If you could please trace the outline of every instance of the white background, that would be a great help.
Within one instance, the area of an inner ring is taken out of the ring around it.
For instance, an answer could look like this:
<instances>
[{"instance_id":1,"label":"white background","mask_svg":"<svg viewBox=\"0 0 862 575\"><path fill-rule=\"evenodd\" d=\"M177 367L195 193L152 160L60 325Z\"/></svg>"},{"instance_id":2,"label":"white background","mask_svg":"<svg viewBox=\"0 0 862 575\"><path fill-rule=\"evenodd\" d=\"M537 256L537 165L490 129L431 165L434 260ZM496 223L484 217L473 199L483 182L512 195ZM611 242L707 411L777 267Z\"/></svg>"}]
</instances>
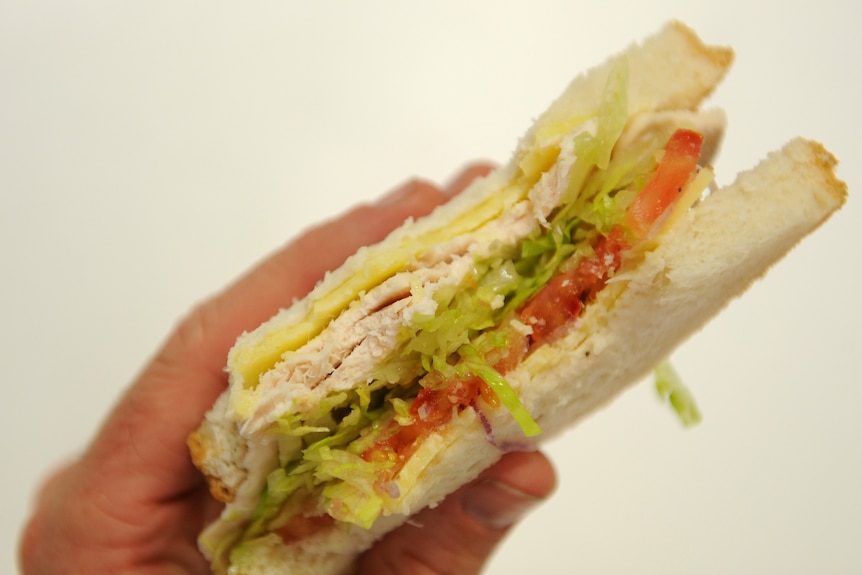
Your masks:
<instances>
[{"instance_id":1,"label":"white background","mask_svg":"<svg viewBox=\"0 0 862 575\"><path fill-rule=\"evenodd\" d=\"M194 304L307 226L380 194L414 174L445 182L470 158L505 161L521 133L576 73L656 30L668 19L680 17L709 41L735 47L736 67L710 102L726 108L731 122L716 168L722 183L798 133L821 141L843 161L838 172L852 190L847 207L678 352L674 361L698 399L706 419L694 430L684 430L646 382L549 447L562 481L556 496L517 529L489 566L488 573L862 573L862 378L860 246L862 239L860 143L862 91L860 11L849 2L568 2L412 4L377 2L348 3L104 1L0 3L0 195L2 414L0 423L0 573L15 572L15 546L35 485L54 465L82 449L116 398L176 321Z\"/></svg>"}]
</instances>

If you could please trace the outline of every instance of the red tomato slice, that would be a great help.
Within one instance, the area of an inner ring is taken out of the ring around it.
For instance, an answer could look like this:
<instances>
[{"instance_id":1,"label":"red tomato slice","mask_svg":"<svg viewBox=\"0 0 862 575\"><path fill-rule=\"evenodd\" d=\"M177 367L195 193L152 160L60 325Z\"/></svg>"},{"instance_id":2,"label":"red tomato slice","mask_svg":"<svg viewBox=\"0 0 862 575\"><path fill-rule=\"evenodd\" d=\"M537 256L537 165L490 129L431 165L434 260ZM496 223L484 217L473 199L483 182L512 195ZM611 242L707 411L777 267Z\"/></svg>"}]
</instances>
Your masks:
<instances>
[{"instance_id":1,"label":"red tomato slice","mask_svg":"<svg viewBox=\"0 0 862 575\"><path fill-rule=\"evenodd\" d=\"M486 358L492 362L499 373L504 374L518 366L529 344L539 343L551 337L564 325L578 316L583 306L589 302L621 265L622 253L631 246L621 226L617 226L594 246L594 255L585 258L573 269L554 278L536 294L519 312L520 320L534 328L530 338L520 338L514 333L508 333L509 347ZM403 427L394 422L362 456L366 461L394 461L394 466L385 472L380 484L397 475L407 460L419 446L417 439L433 432L451 419L453 412L465 408L479 397L494 406L499 401L493 391L477 376L453 379L437 389L423 388L413 402L410 410L415 419L414 423ZM696 171L703 136L691 130L677 130L668 142L655 174L639 194L626 214L626 223L640 237L645 236L654 222L675 200L682 188Z\"/></svg>"},{"instance_id":2,"label":"red tomato slice","mask_svg":"<svg viewBox=\"0 0 862 575\"><path fill-rule=\"evenodd\" d=\"M395 465L386 471L380 480L381 485L398 475L404 464L420 445L417 440L434 432L448 422L456 411L460 411L481 398L487 405L495 407L500 405L500 401L493 389L478 376L453 377L438 388L424 387L411 404L410 413L415 419L411 425L402 426L396 422L391 422L388 429L384 429L376 443L360 455L367 461L392 461ZM506 335L507 347L503 349L493 349L485 356L486 361L493 362L494 369L503 374L515 368L520 363L527 351L527 338L511 328Z\"/></svg>"},{"instance_id":3,"label":"red tomato slice","mask_svg":"<svg viewBox=\"0 0 862 575\"><path fill-rule=\"evenodd\" d=\"M579 315L583 306L590 302L621 265L623 252L630 247L625 237L625 231L617 225L606 237L601 237L594 247L594 254L581 260L577 266L568 272L559 274L537 292L523 307L519 313L522 322L532 327L531 344L539 343L553 336L560 329Z\"/></svg>"},{"instance_id":4,"label":"red tomato slice","mask_svg":"<svg viewBox=\"0 0 862 575\"><path fill-rule=\"evenodd\" d=\"M638 238L646 236L652 226L681 193L682 189L696 172L704 136L692 130L679 129L671 137L666 145L664 154L659 163L656 172L630 206L626 215L626 223Z\"/></svg>"}]
</instances>

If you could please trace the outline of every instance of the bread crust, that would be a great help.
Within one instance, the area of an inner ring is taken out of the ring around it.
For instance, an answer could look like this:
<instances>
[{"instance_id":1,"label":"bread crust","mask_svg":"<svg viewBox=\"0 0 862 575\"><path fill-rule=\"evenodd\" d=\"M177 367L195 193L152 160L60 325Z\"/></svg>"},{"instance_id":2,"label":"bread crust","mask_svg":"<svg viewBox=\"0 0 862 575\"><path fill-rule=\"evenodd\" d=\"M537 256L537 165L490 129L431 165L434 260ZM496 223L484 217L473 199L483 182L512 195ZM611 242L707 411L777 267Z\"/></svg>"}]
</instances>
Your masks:
<instances>
[{"instance_id":1,"label":"bread crust","mask_svg":"<svg viewBox=\"0 0 862 575\"><path fill-rule=\"evenodd\" d=\"M629 61L630 77L629 81L630 101L629 113L633 115L648 111L679 110L694 110L711 94L726 74L735 58L732 48L705 44L692 29L677 20L666 24L660 32L646 39L640 44L631 44L624 53ZM546 126L567 117L584 117L593 113L614 63L612 59L576 77L565 90L538 119L521 144L530 145L532 137Z\"/></svg>"},{"instance_id":2,"label":"bread crust","mask_svg":"<svg viewBox=\"0 0 862 575\"><path fill-rule=\"evenodd\" d=\"M187 443L193 463L205 477L210 491L214 498L222 503L229 503L235 498L235 489L225 483L221 478L217 471L212 467L210 462L219 457L219 455L211 453L210 444L204 437L200 430L196 430L187 438Z\"/></svg>"}]
</instances>

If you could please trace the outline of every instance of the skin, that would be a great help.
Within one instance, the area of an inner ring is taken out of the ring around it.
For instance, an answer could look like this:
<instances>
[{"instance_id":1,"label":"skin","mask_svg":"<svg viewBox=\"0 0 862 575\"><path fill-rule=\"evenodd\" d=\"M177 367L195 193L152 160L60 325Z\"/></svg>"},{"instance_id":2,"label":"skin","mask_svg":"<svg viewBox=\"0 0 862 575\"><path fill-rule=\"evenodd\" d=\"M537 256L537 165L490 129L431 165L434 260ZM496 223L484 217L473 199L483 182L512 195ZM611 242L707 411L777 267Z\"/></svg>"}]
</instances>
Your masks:
<instances>
[{"instance_id":1,"label":"skin","mask_svg":"<svg viewBox=\"0 0 862 575\"><path fill-rule=\"evenodd\" d=\"M203 527L220 513L221 505L210 496L203 478L192 465L185 440L227 384L223 368L227 352L241 331L253 329L276 311L309 292L326 271L337 267L357 248L380 240L406 218L424 215L492 168L487 165L472 165L445 187L413 179L371 205L362 205L334 220L309 230L266 259L225 290L194 308L175 328L156 355L120 399L87 449L75 460L55 472L40 489L20 543L20 562L23 575L86 574L121 574L180 575L209 573L208 565L197 549L196 538ZM423 511L409 524L391 533L359 559L356 574L396 575L477 574L511 527L555 488L555 473L547 458L539 452L509 453L474 482L454 493L436 508Z\"/></svg>"}]
</instances>

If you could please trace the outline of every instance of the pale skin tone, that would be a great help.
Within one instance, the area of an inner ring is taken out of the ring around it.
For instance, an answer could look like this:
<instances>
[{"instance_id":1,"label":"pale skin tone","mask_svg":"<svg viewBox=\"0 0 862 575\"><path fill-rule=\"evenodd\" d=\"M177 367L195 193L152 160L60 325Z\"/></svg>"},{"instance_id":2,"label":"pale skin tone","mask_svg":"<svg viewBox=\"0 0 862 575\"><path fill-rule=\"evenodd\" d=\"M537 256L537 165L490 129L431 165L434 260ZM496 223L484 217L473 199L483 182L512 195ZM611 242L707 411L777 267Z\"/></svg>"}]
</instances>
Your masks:
<instances>
[{"instance_id":1,"label":"pale skin tone","mask_svg":"<svg viewBox=\"0 0 862 575\"><path fill-rule=\"evenodd\" d=\"M444 186L411 180L375 204L359 206L337 219L305 232L223 291L197 306L180 322L153 359L124 394L86 450L76 460L54 473L39 490L32 515L23 533L19 550L23 575L90 574L187 575L209 573L208 565L197 549L196 538L202 527L218 515L222 505L211 497L202 478L191 462L185 440L227 384L223 368L228 350L239 333L251 329L310 290L326 271L338 266L359 247L380 240L407 217L424 215L488 170L490 166L474 164ZM475 482L459 490L434 509L423 511L409 524L392 532L358 560L357 575L394 575L477 574L513 525L529 510L552 493L556 476L547 458L537 451L507 454Z\"/></svg>"}]
</instances>

